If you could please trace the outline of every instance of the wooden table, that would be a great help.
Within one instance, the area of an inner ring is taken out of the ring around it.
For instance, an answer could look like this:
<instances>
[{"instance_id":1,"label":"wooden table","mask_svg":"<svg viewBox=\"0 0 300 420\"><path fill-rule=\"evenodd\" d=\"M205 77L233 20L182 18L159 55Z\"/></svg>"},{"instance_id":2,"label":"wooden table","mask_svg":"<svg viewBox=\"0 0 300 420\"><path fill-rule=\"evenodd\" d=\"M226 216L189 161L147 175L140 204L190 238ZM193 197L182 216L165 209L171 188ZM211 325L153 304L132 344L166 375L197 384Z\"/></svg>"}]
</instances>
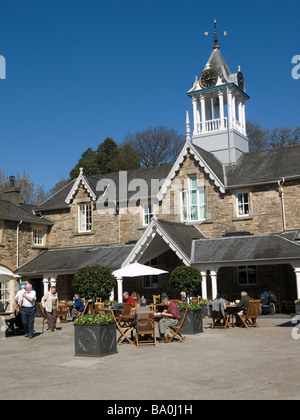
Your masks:
<instances>
[{"instance_id":1,"label":"wooden table","mask_svg":"<svg viewBox=\"0 0 300 420\"><path fill-rule=\"evenodd\" d=\"M5 324L4 325L6 324L6 327L5 334L6 332L10 327L10 319L5 318L8 316L14 315L15 317L15 312L0 312L0 317L3 317L4 319Z\"/></svg>"}]
</instances>

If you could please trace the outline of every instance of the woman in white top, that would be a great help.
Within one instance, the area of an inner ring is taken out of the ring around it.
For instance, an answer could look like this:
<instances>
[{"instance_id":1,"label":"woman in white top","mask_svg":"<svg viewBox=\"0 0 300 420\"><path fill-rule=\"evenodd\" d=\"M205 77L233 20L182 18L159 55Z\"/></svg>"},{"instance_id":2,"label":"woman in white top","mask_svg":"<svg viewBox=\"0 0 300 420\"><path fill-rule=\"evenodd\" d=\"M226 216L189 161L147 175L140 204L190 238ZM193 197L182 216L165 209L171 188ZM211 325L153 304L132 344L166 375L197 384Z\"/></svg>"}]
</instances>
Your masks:
<instances>
[{"instance_id":1,"label":"woman in white top","mask_svg":"<svg viewBox=\"0 0 300 420\"><path fill-rule=\"evenodd\" d=\"M45 310L47 318L48 324L48 331L53 333L56 329L57 312L58 306L58 296L56 292L56 286L51 286L50 291L46 293L43 297L41 302L42 306Z\"/></svg>"}]
</instances>

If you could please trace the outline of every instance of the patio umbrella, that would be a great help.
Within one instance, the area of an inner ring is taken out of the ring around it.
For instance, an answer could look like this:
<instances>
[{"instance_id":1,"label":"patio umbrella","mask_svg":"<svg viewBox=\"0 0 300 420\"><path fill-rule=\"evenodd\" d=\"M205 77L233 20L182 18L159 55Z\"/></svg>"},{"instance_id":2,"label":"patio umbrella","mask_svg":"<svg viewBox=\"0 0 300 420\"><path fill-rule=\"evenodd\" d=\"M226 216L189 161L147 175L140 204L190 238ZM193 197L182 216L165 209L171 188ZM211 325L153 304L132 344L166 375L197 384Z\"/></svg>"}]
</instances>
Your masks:
<instances>
[{"instance_id":1,"label":"patio umbrella","mask_svg":"<svg viewBox=\"0 0 300 420\"><path fill-rule=\"evenodd\" d=\"M119 278L124 277L134 277L150 275L157 275L167 273L169 272L149 266L138 263L133 263L115 271L112 273L115 277Z\"/></svg>"}]
</instances>

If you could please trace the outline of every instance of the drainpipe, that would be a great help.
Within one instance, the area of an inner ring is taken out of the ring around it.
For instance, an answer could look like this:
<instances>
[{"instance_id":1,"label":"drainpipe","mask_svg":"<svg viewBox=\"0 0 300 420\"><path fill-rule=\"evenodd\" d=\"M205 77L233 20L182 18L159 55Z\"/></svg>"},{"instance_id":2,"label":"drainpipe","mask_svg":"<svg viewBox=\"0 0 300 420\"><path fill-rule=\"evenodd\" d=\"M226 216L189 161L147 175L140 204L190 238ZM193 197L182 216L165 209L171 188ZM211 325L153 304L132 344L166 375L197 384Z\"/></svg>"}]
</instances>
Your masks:
<instances>
[{"instance_id":1,"label":"drainpipe","mask_svg":"<svg viewBox=\"0 0 300 420\"><path fill-rule=\"evenodd\" d=\"M18 270L19 267L19 227L22 223L23 222L21 219L20 221L17 225L17 252L16 250L17 254L17 262L16 266Z\"/></svg>"},{"instance_id":2,"label":"drainpipe","mask_svg":"<svg viewBox=\"0 0 300 420\"><path fill-rule=\"evenodd\" d=\"M285 208L284 193L284 189L283 187L285 182L285 178L281 178L278 182L279 190L279 194L281 198L282 203L282 207L283 225L283 230L285 233L286 229L286 225Z\"/></svg>"}]
</instances>

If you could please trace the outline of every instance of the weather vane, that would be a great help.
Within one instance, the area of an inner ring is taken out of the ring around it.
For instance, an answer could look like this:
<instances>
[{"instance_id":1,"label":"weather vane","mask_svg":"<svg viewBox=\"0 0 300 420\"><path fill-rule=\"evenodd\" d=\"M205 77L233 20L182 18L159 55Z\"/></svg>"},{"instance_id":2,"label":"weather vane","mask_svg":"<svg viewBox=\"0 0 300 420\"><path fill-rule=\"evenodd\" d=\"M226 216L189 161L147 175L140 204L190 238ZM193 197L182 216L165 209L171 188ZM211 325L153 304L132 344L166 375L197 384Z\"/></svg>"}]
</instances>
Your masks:
<instances>
[{"instance_id":1,"label":"weather vane","mask_svg":"<svg viewBox=\"0 0 300 420\"><path fill-rule=\"evenodd\" d=\"M218 38L217 40L219 28L217 26L217 22L215 18L214 23L214 28L215 26L214 33L214 49L218 49L220 48L218 44ZM228 33L227 31L223 31L223 35L226 36L228 35ZM207 36L212 33L208 32L204 32L204 35Z\"/></svg>"}]
</instances>

